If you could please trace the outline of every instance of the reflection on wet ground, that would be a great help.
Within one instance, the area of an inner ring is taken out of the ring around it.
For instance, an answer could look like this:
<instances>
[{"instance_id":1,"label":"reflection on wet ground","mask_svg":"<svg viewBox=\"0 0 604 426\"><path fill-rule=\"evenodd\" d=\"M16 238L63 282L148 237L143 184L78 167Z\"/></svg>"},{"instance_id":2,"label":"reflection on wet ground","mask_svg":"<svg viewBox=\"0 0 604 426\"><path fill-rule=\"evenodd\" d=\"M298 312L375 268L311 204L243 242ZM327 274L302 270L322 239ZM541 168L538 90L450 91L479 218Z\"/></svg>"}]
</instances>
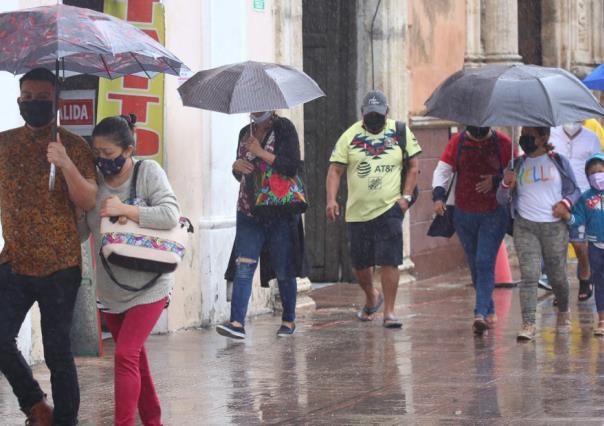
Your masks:
<instances>
[{"instance_id":1,"label":"reflection on wet ground","mask_svg":"<svg viewBox=\"0 0 604 426\"><path fill-rule=\"evenodd\" d=\"M167 425L245 425L268 424L298 425L602 425L604 417L604 340L592 337L594 303L576 304L577 285L573 282L572 303L573 330L570 335L555 335L553 299L541 291L539 333L535 342L518 344L514 338L520 325L517 290L501 289L494 292L499 321L495 329L486 337L476 338L471 333L473 294L466 275L459 273L402 287L399 296L399 312L405 323L403 330L386 330L381 325L381 317L372 323L359 323L352 315L362 300L356 286L338 285L317 290L314 295L320 309L298 320L298 332L291 338L276 338L278 317L266 316L254 319L248 326L249 339L243 343L225 339L209 328L149 338L148 349ZM112 423L112 347L109 343L103 359L78 359L82 392L81 425L104 425ZM24 424L6 380L0 381L0 415L3 425ZM46 367L37 365L34 372L46 390L50 389Z\"/></svg>"}]
</instances>

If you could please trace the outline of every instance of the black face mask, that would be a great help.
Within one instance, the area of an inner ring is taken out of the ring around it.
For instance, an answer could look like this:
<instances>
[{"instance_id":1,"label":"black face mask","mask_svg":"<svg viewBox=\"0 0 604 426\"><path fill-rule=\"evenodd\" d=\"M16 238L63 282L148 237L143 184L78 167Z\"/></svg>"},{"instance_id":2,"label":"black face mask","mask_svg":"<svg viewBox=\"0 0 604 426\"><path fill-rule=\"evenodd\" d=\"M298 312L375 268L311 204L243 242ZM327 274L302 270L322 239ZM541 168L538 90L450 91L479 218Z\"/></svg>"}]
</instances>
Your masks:
<instances>
[{"instance_id":1,"label":"black face mask","mask_svg":"<svg viewBox=\"0 0 604 426\"><path fill-rule=\"evenodd\" d=\"M467 126L466 129L471 136L475 139L480 140L486 138L490 131L490 127L485 127Z\"/></svg>"},{"instance_id":2,"label":"black face mask","mask_svg":"<svg viewBox=\"0 0 604 426\"><path fill-rule=\"evenodd\" d=\"M54 119L53 102L45 100L34 100L32 101L24 101L19 103L20 114L28 125L35 128L43 127L49 124Z\"/></svg>"},{"instance_id":3,"label":"black face mask","mask_svg":"<svg viewBox=\"0 0 604 426\"><path fill-rule=\"evenodd\" d=\"M529 155L538 149L538 147L536 143L536 140L534 136L526 135L524 135L519 138L519 144L523 151L528 155Z\"/></svg>"},{"instance_id":4,"label":"black face mask","mask_svg":"<svg viewBox=\"0 0 604 426\"><path fill-rule=\"evenodd\" d=\"M363 118L364 127L370 132L374 134L380 133L383 129L385 125L386 119L385 115L383 115L376 113L368 113Z\"/></svg>"}]
</instances>

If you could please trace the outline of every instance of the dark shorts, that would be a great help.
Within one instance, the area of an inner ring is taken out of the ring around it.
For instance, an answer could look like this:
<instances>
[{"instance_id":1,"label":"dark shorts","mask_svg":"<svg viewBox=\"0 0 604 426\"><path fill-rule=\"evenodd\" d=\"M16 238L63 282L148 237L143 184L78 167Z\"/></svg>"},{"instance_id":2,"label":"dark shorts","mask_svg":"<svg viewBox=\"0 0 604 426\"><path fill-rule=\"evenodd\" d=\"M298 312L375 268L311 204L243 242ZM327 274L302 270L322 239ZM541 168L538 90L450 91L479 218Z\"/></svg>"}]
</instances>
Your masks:
<instances>
[{"instance_id":1,"label":"dark shorts","mask_svg":"<svg viewBox=\"0 0 604 426\"><path fill-rule=\"evenodd\" d=\"M404 214L396 202L393 207L381 215L374 219L364 222L352 222L348 223L349 246L352 265L354 269L365 269L374 266L397 266L403 263L403 249L402 226Z\"/></svg>"}]
</instances>

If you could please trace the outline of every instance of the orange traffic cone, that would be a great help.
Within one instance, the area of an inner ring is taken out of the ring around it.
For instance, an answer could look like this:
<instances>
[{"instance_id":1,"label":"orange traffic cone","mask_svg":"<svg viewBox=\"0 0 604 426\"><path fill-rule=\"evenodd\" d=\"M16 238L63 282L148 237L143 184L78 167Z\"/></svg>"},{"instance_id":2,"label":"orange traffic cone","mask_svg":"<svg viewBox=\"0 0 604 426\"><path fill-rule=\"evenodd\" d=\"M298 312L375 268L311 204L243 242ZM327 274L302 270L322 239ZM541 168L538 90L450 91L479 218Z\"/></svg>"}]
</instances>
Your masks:
<instances>
[{"instance_id":1,"label":"orange traffic cone","mask_svg":"<svg viewBox=\"0 0 604 426\"><path fill-rule=\"evenodd\" d=\"M509 264L507 248L506 247L505 242L502 242L496 259L495 274L495 288L514 288L517 284L513 280Z\"/></svg>"}]
</instances>

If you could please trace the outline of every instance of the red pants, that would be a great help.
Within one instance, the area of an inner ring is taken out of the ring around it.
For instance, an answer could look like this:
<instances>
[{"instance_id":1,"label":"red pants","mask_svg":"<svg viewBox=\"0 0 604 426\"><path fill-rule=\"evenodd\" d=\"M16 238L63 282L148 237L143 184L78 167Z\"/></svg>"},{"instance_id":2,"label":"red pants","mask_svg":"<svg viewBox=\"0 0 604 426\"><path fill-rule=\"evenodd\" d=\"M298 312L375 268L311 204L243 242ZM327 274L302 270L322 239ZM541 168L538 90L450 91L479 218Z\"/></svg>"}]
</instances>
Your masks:
<instances>
[{"instance_id":1,"label":"red pants","mask_svg":"<svg viewBox=\"0 0 604 426\"><path fill-rule=\"evenodd\" d=\"M136 306L121 314L104 314L111 333L115 342L115 365L114 369L115 383L115 426L135 426L137 406L142 421L145 426L161 426L161 409L149 367L146 351L144 347L144 343L158 320L166 304L166 299L154 303Z\"/></svg>"}]
</instances>

